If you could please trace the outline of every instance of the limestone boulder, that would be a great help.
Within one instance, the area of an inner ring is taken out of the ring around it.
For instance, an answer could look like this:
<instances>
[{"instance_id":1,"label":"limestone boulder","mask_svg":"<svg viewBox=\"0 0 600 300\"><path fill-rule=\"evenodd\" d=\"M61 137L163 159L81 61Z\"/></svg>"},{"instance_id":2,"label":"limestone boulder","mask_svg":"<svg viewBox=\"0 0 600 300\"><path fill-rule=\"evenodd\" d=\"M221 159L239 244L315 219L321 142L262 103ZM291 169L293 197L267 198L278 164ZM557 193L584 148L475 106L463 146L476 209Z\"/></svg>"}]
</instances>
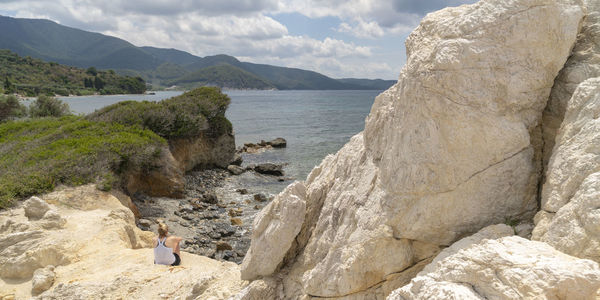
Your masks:
<instances>
[{"instance_id":1,"label":"limestone boulder","mask_svg":"<svg viewBox=\"0 0 600 300\"><path fill-rule=\"evenodd\" d=\"M484 240L462 249L438 261L434 268L426 268L428 272L422 272L407 285L391 293L387 300L412 299L574 299L596 299L596 293L600 286L600 266L594 261L573 257L562 253L544 243L527 240L517 236L512 236L493 240Z\"/></svg>"},{"instance_id":2,"label":"limestone boulder","mask_svg":"<svg viewBox=\"0 0 600 300\"><path fill-rule=\"evenodd\" d=\"M586 16L582 25L582 28L570 57L556 79L549 98L548 103L543 113L543 120L544 158L544 166L547 166L553 151L557 132L564 118L568 103L579 84L588 79L600 76L600 25L600 0L582 0L583 4L586 9Z\"/></svg>"},{"instance_id":3,"label":"limestone boulder","mask_svg":"<svg viewBox=\"0 0 600 300\"><path fill-rule=\"evenodd\" d=\"M275 199L259 212L253 224L252 239L251 246L247 252L241 268L241 275L243 280L251 280L261 276L272 274L276 269L279 263L290 248L303 223L306 211L306 193L304 184L301 182L295 182L289 186Z\"/></svg>"},{"instance_id":4,"label":"limestone boulder","mask_svg":"<svg viewBox=\"0 0 600 300\"><path fill-rule=\"evenodd\" d=\"M280 277L287 297L353 297L360 294L367 298L376 298L375 289L408 271L415 272L414 266L435 256L443 247L488 225L532 218L537 209L537 186L541 172L541 116L555 78L567 59L576 39L585 10L570 1L540 0L483 0L475 4L446 9L427 15L407 40L407 61L397 84L377 97L366 122L365 130L352 138L337 154L326 158L306 179L306 214L295 239L285 256L258 257L254 255L273 246L253 240L253 254L244 259L246 265L280 265L271 276ZM280 222L280 218L258 214L256 222ZM387 285L388 290L400 287Z\"/></svg>"},{"instance_id":5,"label":"limestone boulder","mask_svg":"<svg viewBox=\"0 0 600 300\"><path fill-rule=\"evenodd\" d=\"M31 219L39 219L44 216L47 211L50 210L50 206L46 202L39 198L34 196L30 198L23 203L23 207L25 212L25 216Z\"/></svg>"},{"instance_id":6,"label":"limestone boulder","mask_svg":"<svg viewBox=\"0 0 600 300\"><path fill-rule=\"evenodd\" d=\"M542 209L535 218L536 226L533 232L533 239L545 242L559 250L574 256L591 259L600 262L600 213L597 209L600 205L600 139L600 77L586 80L579 85L568 104L564 120L556 138L556 144L548 166L547 177L542 192Z\"/></svg>"},{"instance_id":7,"label":"limestone boulder","mask_svg":"<svg viewBox=\"0 0 600 300\"><path fill-rule=\"evenodd\" d=\"M55 279L54 266L49 265L44 268L38 269L34 272L32 280L32 295L37 295L49 289L53 284Z\"/></svg>"}]
</instances>

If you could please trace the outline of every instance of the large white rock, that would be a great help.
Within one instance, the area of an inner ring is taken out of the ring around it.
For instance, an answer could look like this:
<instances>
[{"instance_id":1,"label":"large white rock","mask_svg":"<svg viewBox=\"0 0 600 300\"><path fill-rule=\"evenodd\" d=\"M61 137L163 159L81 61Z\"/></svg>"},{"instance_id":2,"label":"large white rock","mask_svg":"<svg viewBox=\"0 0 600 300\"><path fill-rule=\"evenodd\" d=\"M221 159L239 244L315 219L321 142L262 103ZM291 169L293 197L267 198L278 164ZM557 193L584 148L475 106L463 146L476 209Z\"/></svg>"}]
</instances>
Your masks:
<instances>
[{"instance_id":1,"label":"large white rock","mask_svg":"<svg viewBox=\"0 0 600 300\"><path fill-rule=\"evenodd\" d=\"M493 240L484 240L461 250L439 261L435 268L425 273L421 273L407 285L391 293L387 300L412 299L570 299L576 300L595 299L596 293L600 286L600 266L594 261L576 258L562 253L544 243L527 240L517 236L512 236Z\"/></svg>"},{"instance_id":2,"label":"large white rock","mask_svg":"<svg viewBox=\"0 0 600 300\"><path fill-rule=\"evenodd\" d=\"M241 277L245 280L251 280L264 275L268 275L274 272L278 265L292 245L294 239L299 232L304 219L306 208L305 196L306 190L303 182L295 182L290 185L260 212L254 220L252 235L252 244L246 254L247 259L243 260Z\"/></svg>"},{"instance_id":3,"label":"large white rock","mask_svg":"<svg viewBox=\"0 0 600 300\"><path fill-rule=\"evenodd\" d=\"M562 69L556 79L547 105L544 111L543 116L544 156L544 166L547 166L553 151L557 131L561 125L569 101L578 85L587 79L600 76L600 0L582 0L587 11L580 34L571 55Z\"/></svg>"},{"instance_id":4,"label":"large white rock","mask_svg":"<svg viewBox=\"0 0 600 300\"><path fill-rule=\"evenodd\" d=\"M542 191L542 209L535 218L536 226L533 232L533 239L543 241L568 254L583 258L588 258L600 262L600 189L600 117L600 77L587 80L580 84L569 102L563 123L556 138L556 145L548 167L547 178Z\"/></svg>"},{"instance_id":5,"label":"large white rock","mask_svg":"<svg viewBox=\"0 0 600 300\"><path fill-rule=\"evenodd\" d=\"M576 39L583 13L581 6L554 0L483 0L476 4L447 9L427 15L407 40L407 62L396 85L377 97L366 123L365 132L357 135L334 156L329 156L309 176L306 182L306 214L300 230L284 259L270 258L258 262L255 255L246 257L243 265L279 265L286 297L292 298L304 296L350 298L386 281L393 274L400 274L437 253L439 248L491 224L532 217L537 208L536 195L541 163L536 157L541 155L540 120L555 77L564 64ZM270 247L253 240L253 254Z\"/></svg>"}]
</instances>

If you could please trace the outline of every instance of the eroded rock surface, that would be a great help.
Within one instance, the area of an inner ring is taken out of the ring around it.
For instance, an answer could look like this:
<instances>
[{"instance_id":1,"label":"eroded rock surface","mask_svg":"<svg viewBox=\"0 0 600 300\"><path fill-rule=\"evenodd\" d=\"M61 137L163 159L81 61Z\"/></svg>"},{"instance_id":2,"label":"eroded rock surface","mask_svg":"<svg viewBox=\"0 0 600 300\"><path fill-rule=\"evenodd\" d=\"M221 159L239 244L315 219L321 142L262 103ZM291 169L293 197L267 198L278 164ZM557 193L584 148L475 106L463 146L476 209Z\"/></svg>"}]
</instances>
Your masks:
<instances>
[{"instance_id":1,"label":"eroded rock surface","mask_svg":"<svg viewBox=\"0 0 600 300\"><path fill-rule=\"evenodd\" d=\"M542 209L536 216L536 227L533 233L533 239L545 242L559 250L574 256L591 259L600 262L600 201L600 119L600 77L587 80L580 84L568 104L564 120L556 138L556 145L548 166L547 178L542 191Z\"/></svg>"},{"instance_id":2,"label":"eroded rock surface","mask_svg":"<svg viewBox=\"0 0 600 300\"><path fill-rule=\"evenodd\" d=\"M335 155L327 157L308 177L306 184L306 211L299 232L284 258L274 257L262 260L252 255L245 258L244 266L265 264L279 266L274 273L289 300L304 297L381 298L376 287L392 282L391 276L402 277L403 272L419 272L413 267L433 257L445 246L488 225L532 217L536 210L537 185L541 171L541 117L555 77L564 64L575 41L583 15L582 7L562 1L540 0L521 0L499 1L483 0L476 4L447 9L427 15L407 40L407 62L396 85L377 97L366 123L365 132L357 135ZM253 240L254 253L272 247ZM288 199L280 195L272 205L283 205ZM260 224L267 215L262 214L255 223ZM388 290L400 287L387 285Z\"/></svg>"},{"instance_id":3,"label":"eroded rock surface","mask_svg":"<svg viewBox=\"0 0 600 300\"><path fill-rule=\"evenodd\" d=\"M527 240L517 236L512 236L493 240L484 240L462 249L438 261L434 267L426 267L427 272L422 272L407 285L391 293L387 300L414 299L579 299L596 299L596 293L600 286L600 266L594 261L576 258L562 253L544 243Z\"/></svg>"},{"instance_id":4,"label":"eroded rock surface","mask_svg":"<svg viewBox=\"0 0 600 300\"><path fill-rule=\"evenodd\" d=\"M33 296L37 299L96 299L100 295L108 299L162 299L179 297L183 299L225 299L241 290L245 285L240 279L239 267L235 263L220 262L204 257L182 252L182 265L178 267L154 265L151 245L153 233L139 230L136 226L133 213L111 194L99 191L92 185L75 188L64 188L38 198L49 208L41 219L27 219L24 207L0 211L0 298L29 299ZM46 226L50 220L57 226Z\"/></svg>"}]
</instances>

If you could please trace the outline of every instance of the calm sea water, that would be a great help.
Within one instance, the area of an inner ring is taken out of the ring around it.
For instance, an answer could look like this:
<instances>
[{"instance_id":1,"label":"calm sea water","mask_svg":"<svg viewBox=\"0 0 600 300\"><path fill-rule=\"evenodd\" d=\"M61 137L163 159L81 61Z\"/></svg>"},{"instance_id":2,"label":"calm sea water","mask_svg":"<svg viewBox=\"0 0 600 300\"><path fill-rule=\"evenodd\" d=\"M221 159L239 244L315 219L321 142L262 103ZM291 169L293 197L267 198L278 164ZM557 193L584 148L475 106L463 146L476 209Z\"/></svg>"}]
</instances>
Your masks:
<instances>
[{"instance_id":1,"label":"calm sea water","mask_svg":"<svg viewBox=\"0 0 600 300\"><path fill-rule=\"evenodd\" d=\"M318 165L326 155L337 152L352 136L364 129L364 121L369 112L375 97L382 91L224 91L231 97L231 103L226 115L233 125L237 145L282 137L288 141L287 148L270 150L259 154L244 154L244 164L267 162L287 163L284 169L288 177L303 180L314 166ZM126 100L145 100L156 101L175 96L182 92L170 91L166 92L158 92L154 95L129 95L66 97L61 99L69 104L71 109L76 113L86 114L107 105ZM278 182L268 177L262 177L246 174L236 178L233 185L247 187L254 191L263 191L274 194L282 190L290 181Z\"/></svg>"}]
</instances>

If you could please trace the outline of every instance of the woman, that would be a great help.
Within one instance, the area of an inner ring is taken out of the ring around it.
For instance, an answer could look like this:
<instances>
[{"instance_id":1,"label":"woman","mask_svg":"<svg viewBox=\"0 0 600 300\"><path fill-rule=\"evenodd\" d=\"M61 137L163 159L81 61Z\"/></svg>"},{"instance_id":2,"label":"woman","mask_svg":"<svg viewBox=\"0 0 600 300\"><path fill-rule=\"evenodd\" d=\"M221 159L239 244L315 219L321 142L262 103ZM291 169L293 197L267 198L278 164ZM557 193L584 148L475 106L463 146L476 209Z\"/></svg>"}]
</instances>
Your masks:
<instances>
[{"instance_id":1,"label":"woman","mask_svg":"<svg viewBox=\"0 0 600 300\"><path fill-rule=\"evenodd\" d=\"M168 236L168 226L164 223L160 222L158 225L158 237L155 237L153 241L154 247L154 260L155 264L169 265L174 266L180 265L181 261L180 256L180 248L179 244L183 238L175 236Z\"/></svg>"}]
</instances>

